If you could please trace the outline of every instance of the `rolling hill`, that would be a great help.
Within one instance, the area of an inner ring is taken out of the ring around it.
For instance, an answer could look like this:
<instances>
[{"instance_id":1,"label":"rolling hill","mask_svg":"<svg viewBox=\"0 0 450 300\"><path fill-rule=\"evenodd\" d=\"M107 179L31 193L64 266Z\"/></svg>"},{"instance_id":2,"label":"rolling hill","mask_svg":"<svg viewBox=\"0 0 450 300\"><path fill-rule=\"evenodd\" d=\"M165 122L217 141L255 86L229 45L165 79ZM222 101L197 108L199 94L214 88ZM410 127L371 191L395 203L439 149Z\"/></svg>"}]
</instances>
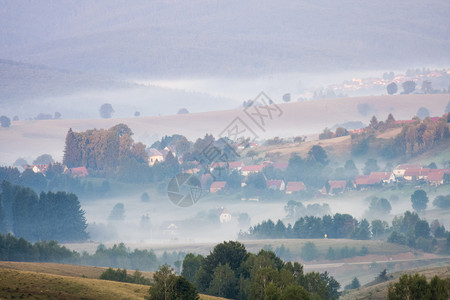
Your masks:
<instances>
[{"instance_id":1,"label":"rolling hill","mask_svg":"<svg viewBox=\"0 0 450 300\"><path fill-rule=\"evenodd\" d=\"M444 0L436 0L424 2L395 2L384 0L370 3L350 0L336 2L331 0L294 2L288 1L216 1L196 0L191 2L167 1L134 1L132 6L126 1L111 1L95 3L66 1L47 3L39 1L3 1L0 13L1 58L91 73L157 76L210 75L229 75L236 76L298 71L307 72L319 72L327 70L361 70L386 68L391 69L405 68L412 63L416 65L436 65L448 62L450 43L448 28L449 2Z\"/></svg>"},{"instance_id":2,"label":"rolling hill","mask_svg":"<svg viewBox=\"0 0 450 300\"><path fill-rule=\"evenodd\" d=\"M34 263L0 262L0 298L22 298L49 299L144 299L148 294L149 286L118 282L96 279L104 268L81 266L43 263ZM223 299L221 298L204 295L200 295L200 299L206 300ZM148 272L143 272L144 276L148 276Z\"/></svg>"},{"instance_id":3,"label":"rolling hill","mask_svg":"<svg viewBox=\"0 0 450 300\"><path fill-rule=\"evenodd\" d=\"M432 94L428 95L409 95L361 97L288 103L279 104L281 114L274 114L271 119L266 118L265 127L261 129L246 115L242 109L155 117L72 120L68 119L40 121L13 121L10 128L0 128L0 139L2 143L0 147L1 164L12 164L18 157L23 157L30 161L34 160L38 155L45 153L51 154L57 161L61 161L64 149L65 135L70 127L75 131L82 131L94 128L109 128L119 123L126 123L135 134L133 139L143 142L148 146L165 135L182 134L192 141L209 133L217 137L237 116L254 131L257 140L271 138L275 136L286 137L317 134L325 128L348 121L359 121L368 122L372 114L376 115L379 120L385 120L388 114L392 112L397 120L408 119L415 115L419 107L426 106L433 115L442 115L448 102L448 94ZM362 115L358 110L358 104L369 103L373 110L368 114Z\"/></svg>"},{"instance_id":4,"label":"rolling hill","mask_svg":"<svg viewBox=\"0 0 450 300\"><path fill-rule=\"evenodd\" d=\"M340 299L344 300L357 299L364 300L362 299L383 300L387 298L387 293L389 284L396 282L401 275L406 274L413 274L417 273L421 275L425 275L428 281L434 276L436 275L442 279L446 278L450 278L450 266L445 266L441 267L437 267L414 269L400 272L392 273L393 279L385 282L373 285L369 284L360 288L356 290L353 290L343 295Z\"/></svg>"}]
</instances>

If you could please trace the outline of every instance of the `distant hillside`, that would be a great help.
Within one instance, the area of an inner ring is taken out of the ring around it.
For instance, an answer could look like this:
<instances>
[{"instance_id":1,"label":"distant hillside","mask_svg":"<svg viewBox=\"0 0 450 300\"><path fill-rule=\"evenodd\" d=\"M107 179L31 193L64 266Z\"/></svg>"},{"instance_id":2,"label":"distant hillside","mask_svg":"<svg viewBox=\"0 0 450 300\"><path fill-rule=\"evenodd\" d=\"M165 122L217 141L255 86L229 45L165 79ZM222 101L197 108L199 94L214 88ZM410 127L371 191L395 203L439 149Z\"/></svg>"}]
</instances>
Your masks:
<instances>
[{"instance_id":1,"label":"distant hillside","mask_svg":"<svg viewBox=\"0 0 450 300\"><path fill-rule=\"evenodd\" d=\"M11 105L15 102L22 102L25 100L37 99L45 96L52 97L70 94L85 91L102 89L123 88L130 87L131 84L103 77L87 75L83 73L52 68L40 65L27 64L18 62L0 59L0 104L7 104Z\"/></svg>"},{"instance_id":2,"label":"distant hillside","mask_svg":"<svg viewBox=\"0 0 450 300\"><path fill-rule=\"evenodd\" d=\"M191 112L214 110L232 108L240 104L224 98L210 95L148 85L143 85L132 83L117 79L111 73L105 76L91 75L83 72L71 71L40 65L21 63L14 61L0 59L0 115L6 115L11 118L16 115L21 119L33 118L40 113L48 113L52 114L56 111L60 112L64 118L94 118L99 117L98 109L105 102L112 104L115 110L115 116L124 117L132 117L137 110L143 115L175 114L181 108L185 107Z\"/></svg>"},{"instance_id":3,"label":"distant hillside","mask_svg":"<svg viewBox=\"0 0 450 300\"><path fill-rule=\"evenodd\" d=\"M425 275L428 281L429 280L436 275L442 279L450 278L450 266L444 266L446 267L425 268L417 269L412 269L407 271L397 272L389 275L393 275L393 279L385 282L374 285L369 284L360 288L356 290L353 290L348 293L343 295L340 299L345 300L362 299L383 300L387 298L388 285L397 281L400 276L404 274L413 274L417 273L421 275Z\"/></svg>"},{"instance_id":4,"label":"distant hillside","mask_svg":"<svg viewBox=\"0 0 450 300\"><path fill-rule=\"evenodd\" d=\"M156 117L143 117L103 119L30 121L13 121L10 128L0 128L0 140L9 142L2 143L0 150L1 163L12 163L19 157L23 157L32 162L39 154L50 153L56 160L61 161L64 147L65 136L70 127L75 131L82 131L95 128L109 128L119 123L126 123L135 134L134 139L142 142L148 146L165 135L180 134L184 135L191 141L210 133L217 137L237 116L257 134L257 140L276 137L289 137L318 134L325 128L352 120L368 123L373 113L381 120L385 120L391 111L397 120L404 120L411 119L416 113L419 107L426 106L433 115L443 115L444 109L448 102L448 94L431 94L429 95L408 95L365 97L311 101L279 104L282 113L279 117L273 116L272 120L266 119L264 131L256 126L245 114L242 109L228 110ZM357 110L360 103L369 103L373 109L369 115L363 115ZM346 137L329 141L332 143Z\"/></svg>"},{"instance_id":5,"label":"distant hillside","mask_svg":"<svg viewBox=\"0 0 450 300\"><path fill-rule=\"evenodd\" d=\"M242 76L294 71L301 72L320 72L332 70L402 69L412 65L436 65L448 63L450 44L448 28L449 2L445 0L435 0L423 2L395 2L386 0L367 2L353 0L337 1L328 0L318 1L220 1L197 0L187 1L153 1L114 1L91 2L67 1L52 2L32 1L3 1L0 13L0 57L19 61L49 65L53 67L94 73L163 76L206 75L223 75Z\"/></svg>"}]
</instances>

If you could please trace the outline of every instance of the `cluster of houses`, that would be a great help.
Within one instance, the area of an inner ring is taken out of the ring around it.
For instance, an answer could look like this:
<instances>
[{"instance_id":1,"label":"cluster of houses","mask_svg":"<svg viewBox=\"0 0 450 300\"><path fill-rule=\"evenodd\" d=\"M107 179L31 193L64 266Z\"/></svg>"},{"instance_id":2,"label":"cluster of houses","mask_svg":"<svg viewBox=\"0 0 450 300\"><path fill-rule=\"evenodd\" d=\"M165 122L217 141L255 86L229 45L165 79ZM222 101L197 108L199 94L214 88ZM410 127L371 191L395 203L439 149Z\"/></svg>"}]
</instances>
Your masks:
<instances>
[{"instance_id":1,"label":"cluster of houses","mask_svg":"<svg viewBox=\"0 0 450 300\"><path fill-rule=\"evenodd\" d=\"M81 167L69 168L66 166L64 166L64 171L63 169L64 174L66 174L70 175L75 178L80 178L87 177L89 174L88 170L85 167ZM45 176L47 171L49 170L50 165L47 165L44 164L40 165L24 165L23 170L31 169L34 173L40 173L44 175ZM23 171L21 170L19 169L19 171Z\"/></svg>"},{"instance_id":2,"label":"cluster of houses","mask_svg":"<svg viewBox=\"0 0 450 300\"><path fill-rule=\"evenodd\" d=\"M450 169L430 169L419 165L401 164L396 167L392 172L373 172L368 175L360 175L349 181L341 180L331 180L319 191L324 195L328 194L333 195L344 191L347 189L357 189L359 190L397 182L416 182L425 183L434 186L438 186L444 184L445 174L450 174ZM241 162L231 162L227 164L230 171L236 170L244 176L241 185L243 188L246 184L245 182L249 174L262 172L263 168L268 165L272 164L274 168L278 168L284 171L287 167L287 163L275 163L265 162L260 165L252 165L246 166ZM300 181L266 180L267 189L280 191L289 194L306 190L305 184ZM209 193L216 193L227 188L227 181L213 181L209 188ZM224 163L211 164L211 171L218 167L224 167ZM202 175L202 183L207 181L209 174Z\"/></svg>"},{"instance_id":3,"label":"cluster of houses","mask_svg":"<svg viewBox=\"0 0 450 300\"><path fill-rule=\"evenodd\" d=\"M222 168L227 168L229 172L236 171L243 175L241 186L242 187L246 186L248 175L263 172L264 167L271 165L275 168L285 171L288 165L287 163L274 163L266 161L258 165L244 165L244 163L240 161L234 161L226 163L222 162L214 163L210 166L210 172ZM286 194L290 194L307 189L304 183L300 181L292 181L286 182L283 180L266 180L267 189L272 190L284 191ZM213 181L209 188L209 193L216 193L227 188L227 181ZM201 180L202 183L207 182L209 178L213 177L209 174L203 174ZM190 169L186 172L196 172L197 170Z\"/></svg>"},{"instance_id":4,"label":"cluster of houses","mask_svg":"<svg viewBox=\"0 0 450 300\"><path fill-rule=\"evenodd\" d=\"M446 70L439 70L417 74L412 75L400 74L395 75L394 78L389 78L389 79L373 77L369 78L354 78L348 81L345 81L341 84L335 84L328 87L337 93L341 92L352 92L357 91L363 89L370 89L384 87L393 82L399 85L407 81L421 82L426 80L431 81L441 77L450 76L450 70Z\"/></svg>"}]
</instances>

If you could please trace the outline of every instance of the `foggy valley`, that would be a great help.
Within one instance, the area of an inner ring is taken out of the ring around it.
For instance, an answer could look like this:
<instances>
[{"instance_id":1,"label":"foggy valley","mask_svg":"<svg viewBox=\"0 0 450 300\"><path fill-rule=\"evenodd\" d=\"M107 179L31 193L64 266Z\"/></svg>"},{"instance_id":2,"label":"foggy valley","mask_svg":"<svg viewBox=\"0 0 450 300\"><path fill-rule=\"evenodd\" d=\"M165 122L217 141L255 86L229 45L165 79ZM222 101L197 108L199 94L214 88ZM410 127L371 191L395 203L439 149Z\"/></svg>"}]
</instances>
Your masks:
<instances>
[{"instance_id":1,"label":"foggy valley","mask_svg":"<svg viewBox=\"0 0 450 300\"><path fill-rule=\"evenodd\" d=\"M450 4L443 0L363 3L356 1L140 1L0 1L0 252L0 298L93 299L450 299L450 43L449 26Z\"/></svg>"}]
</instances>

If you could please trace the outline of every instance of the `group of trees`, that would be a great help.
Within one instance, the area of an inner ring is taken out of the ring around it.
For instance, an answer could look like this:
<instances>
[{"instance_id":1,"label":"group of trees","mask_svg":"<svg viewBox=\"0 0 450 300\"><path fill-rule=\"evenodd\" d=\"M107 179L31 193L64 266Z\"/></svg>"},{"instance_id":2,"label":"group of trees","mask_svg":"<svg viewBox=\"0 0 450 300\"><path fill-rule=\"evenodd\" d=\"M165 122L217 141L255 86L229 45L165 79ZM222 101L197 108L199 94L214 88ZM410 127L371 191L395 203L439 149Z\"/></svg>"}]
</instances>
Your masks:
<instances>
[{"instance_id":1,"label":"group of trees","mask_svg":"<svg viewBox=\"0 0 450 300\"><path fill-rule=\"evenodd\" d=\"M344 136L346 136L350 133L343 127L340 127L336 128L335 132L332 132L329 128L325 128L321 134L319 134L319 140L327 139Z\"/></svg>"},{"instance_id":2,"label":"group of trees","mask_svg":"<svg viewBox=\"0 0 450 300\"><path fill-rule=\"evenodd\" d=\"M275 223L269 219L249 228L248 232L239 232L239 238L244 239L301 238L301 239L314 238L320 239L325 237L330 238L345 238L361 240L376 239L383 237L387 237L387 241L393 243L402 244L421 249L425 251L432 252L437 244L436 238L441 238L448 237L448 246L450 246L450 233L446 232L445 227L435 220L430 225L426 220L422 219L414 212L407 211L401 216L394 217L391 228L387 222L378 219L372 220L371 224L365 219L359 221L348 214L325 215L321 217L308 216L299 218L293 225L289 224L286 226L280 219ZM388 209L383 207L386 205L381 203L381 209Z\"/></svg>"},{"instance_id":3,"label":"group of trees","mask_svg":"<svg viewBox=\"0 0 450 300\"><path fill-rule=\"evenodd\" d=\"M428 284L426 277L417 273L412 275L406 274L402 275L396 283L388 285L388 300L418 299L423 300L447 300L449 295L450 279L441 279L435 275Z\"/></svg>"},{"instance_id":4,"label":"group of trees","mask_svg":"<svg viewBox=\"0 0 450 300\"><path fill-rule=\"evenodd\" d=\"M389 242L406 245L420 249L428 252L432 252L437 244L436 238L442 238L447 237L447 249L450 244L450 234L446 232L445 227L436 220L431 223L431 226L425 219L421 219L417 214L409 211L407 211L401 216L396 216L392 221L392 226L390 229L390 234L387 240Z\"/></svg>"},{"instance_id":5,"label":"group of trees","mask_svg":"<svg viewBox=\"0 0 450 300\"><path fill-rule=\"evenodd\" d=\"M276 224L270 219L254 226L250 228L248 232L241 232L239 236L243 239L259 239L282 238L324 238L325 234L329 238L346 238L366 240L371 238L370 223L365 219L358 221L349 214L340 214L338 213L333 216L327 215L320 217L308 216L302 217L295 222L293 226L290 224L286 225L279 219Z\"/></svg>"},{"instance_id":6,"label":"group of trees","mask_svg":"<svg viewBox=\"0 0 450 300\"><path fill-rule=\"evenodd\" d=\"M133 133L127 125L123 124L119 124L107 130L101 129L90 130L83 132L74 132L70 128L66 136L63 164L70 168L82 166L96 170L111 170L115 171L123 159L131 158L141 163L147 163L148 156L145 150L145 145L139 142L135 143L131 137Z\"/></svg>"},{"instance_id":7,"label":"group of trees","mask_svg":"<svg viewBox=\"0 0 450 300\"><path fill-rule=\"evenodd\" d=\"M396 121L393 115L389 114L387 118L384 122L377 119L376 116L372 116L368 126L360 133L353 133L351 136L351 154L355 156L361 156L367 153L369 149L370 143L374 141L376 132L382 132L388 129L400 126L396 122Z\"/></svg>"},{"instance_id":8,"label":"group of trees","mask_svg":"<svg viewBox=\"0 0 450 300\"><path fill-rule=\"evenodd\" d=\"M117 271L110 267L100 275L100 279L113 281L124 282L133 283L137 284L150 285L151 284L150 279L144 277L142 274L139 270L135 270L132 276L128 274L126 269L122 269L118 268Z\"/></svg>"},{"instance_id":9,"label":"group of trees","mask_svg":"<svg viewBox=\"0 0 450 300\"><path fill-rule=\"evenodd\" d=\"M394 158L402 155L413 156L422 153L431 148L438 143L449 138L450 138L450 132L447 124L448 120L445 116L437 121L430 120L432 118L425 118L422 122L418 118L415 123L403 125L401 132L396 137L389 140L382 145L380 151L381 155L386 158Z\"/></svg>"},{"instance_id":10,"label":"group of trees","mask_svg":"<svg viewBox=\"0 0 450 300\"><path fill-rule=\"evenodd\" d=\"M13 184L29 187L39 194L42 191L64 191L76 194L77 195L87 197L93 197L104 196L112 189L108 180L99 181L95 182L83 180L79 178L75 178L68 174L64 173L64 166L60 163L51 163L48 167L45 173L45 177L42 173L36 173L31 170L33 169L27 169L21 173L14 167L0 167L0 182L5 180Z\"/></svg>"},{"instance_id":11,"label":"group of trees","mask_svg":"<svg viewBox=\"0 0 450 300\"><path fill-rule=\"evenodd\" d=\"M132 251L122 243L108 248L101 244L93 254L88 254L86 251L81 254L75 251L70 250L53 240L36 242L33 244L23 238L18 238L9 233L5 235L0 234L0 261L7 261L45 262L62 263L66 263L70 264L120 268L124 269L135 270L155 271L159 265L167 263L167 264L176 265L180 264L186 253L180 252L168 253L166 252L158 258L152 250L143 250L135 249ZM120 276L120 274L115 275Z\"/></svg>"},{"instance_id":12,"label":"group of trees","mask_svg":"<svg viewBox=\"0 0 450 300\"><path fill-rule=\"evenodd\" d=\"M43 241L32 244L23 238L18 238L9 233L5 235L0 234L0 261L14 261L37 262L49 262L72 263L76 263L79 255L76 251L71 251L65 247L60 245L55 241Z\"/></svg>"},{"instance_id":13,"label":"group of trees","mask_svg":"<svg viewBox=\"0 0 450 300\"><path fill-rule=\"evenodd\" d=\"M312 297L319 299L338 299L340 284L326 272L321 274L316 272L304 273L303 266L298 263L285 262L270 251L262 250L257 254L249 253L240 242L229 241L217 245L211 253L207 256L189 254L184 258L182 275L193 284L201 292L222 297L236 299L308 299Z\"/></svg>"},{"instance_id":14,"label":"group of trees","mask_svg":"<svg viewBox=\"0 0 450 300\"><path fill-rule=\"evenodd\" d=\"M87 226L83 211L76 195L63 192L41 192L39 196L30 188L13 185L7 181L3 181L1 185L0 204L0 232L13 232L15 236L24 238L31 241L50 240L56 240L61 242L78 241L83 241L87 239L88 235L86 231Z\"/></svg>"},{"instance_id":15,"label":"group of trees","mask_svg":"<svg viewBox=\"0 0 450 300\"><path fill-rule=\"evenodd\" d=\"M410 80L402 83L402 86L403 90L402 94L409 94L415 91L416 87L416 83L414 81ZM389 95L392 95L398 92L398 85L394 82L392 82L386 86L387 91ZM424 81L424 85L423 86L427 87L427 86L431 87L431 82L427 81ZM424 90L428 94L432 89L429 88Z\"/></svg>"},{"instance_id":16,"label":"group of trees","mask_svg":"<svg viewBox=\"0 0 450 300\"><path fill-rule=\"evenodd\" d=\"M433 202L433 205L437 207L442 209L446 209L450 208L450 194L446 195L441 195L437 196Z\"/></svg>"},{"instance_id":17,"label":"group of trees","mask_svg":"<svg viewBox=\"0 0 450 300\"><path fill-rule=\"evenodd\" d=\"M149 292L150 295L148 299L153 300L158 300L162 299L169 300L185 299L194 300L199 299L199 296L197 290L192 283L188 281L185 277L177 275L172 268L168 264L164 264L154 273L153 277L154 285L150 287Z\"/></svg>"}]
</instances>

